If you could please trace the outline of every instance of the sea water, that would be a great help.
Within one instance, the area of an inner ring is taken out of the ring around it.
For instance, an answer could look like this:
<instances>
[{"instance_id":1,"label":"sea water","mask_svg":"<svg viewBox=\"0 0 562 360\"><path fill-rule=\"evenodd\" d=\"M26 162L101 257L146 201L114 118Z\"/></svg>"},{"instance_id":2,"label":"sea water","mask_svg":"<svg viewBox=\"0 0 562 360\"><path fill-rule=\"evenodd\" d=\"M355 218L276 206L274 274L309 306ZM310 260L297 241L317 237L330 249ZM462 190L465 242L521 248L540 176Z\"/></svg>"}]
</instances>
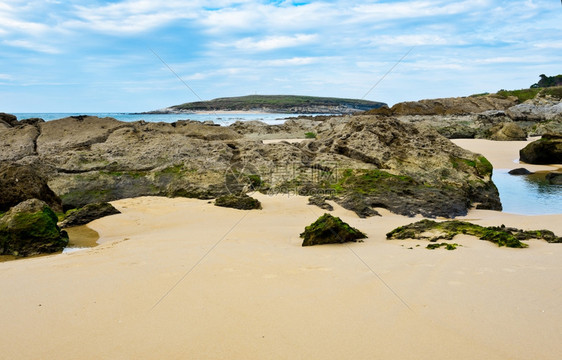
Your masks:
<instances>
[{"instance_id":1,"label":"sea water","mask_svg":"<svg viewBox=\"0 0 562 360\"><path fill-rule=\"evenodd\" d=\"M187 113L179 114L144 114L122 113L13 113L20 120L30 118L40 118L47 121L73 116L84 115L96 116L101 118L106 117L111 117L121 121L131 122L143 120L147 122L166 122L171 123L180 120L208 121L210 120L217 124L227 126L232 124L237 121L249 121L254 120L261 121L270 125L281 124L288 118L301 116L301 114L265 113L229 113L225 114L217 113L205 113L191 114ZM313 116L318 114L308 114L306 115Z\"/></svg>"}]
</instances>

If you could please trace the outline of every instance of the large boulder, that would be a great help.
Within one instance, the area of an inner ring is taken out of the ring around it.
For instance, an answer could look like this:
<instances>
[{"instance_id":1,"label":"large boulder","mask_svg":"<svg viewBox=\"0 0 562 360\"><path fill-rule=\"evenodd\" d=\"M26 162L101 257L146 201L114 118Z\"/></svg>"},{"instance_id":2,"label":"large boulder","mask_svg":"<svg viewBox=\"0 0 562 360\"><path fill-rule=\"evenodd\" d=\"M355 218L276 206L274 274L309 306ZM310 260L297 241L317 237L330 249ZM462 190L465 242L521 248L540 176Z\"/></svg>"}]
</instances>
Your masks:
<instances>
[{"instance_id":1,"label":"large boulder","mask_svg":"<svg viewBox=\"0 0 562 360\"><path fill-rule=\"evenodd\" d=\"M490 129L491 134L489 138L492 140L501 141L522 141L526 140L527 136L525 132L520 126L513 122L500 123L502 124L497 125Z\"/></svg>"},{"instance_id":2,"label":"large boulder","mask_svg":"<svg viewBox=\"0 0 562 360\"><path fill-rule=\"evenodd\" d=\"M520 150L520 160L526 163L535 164L562 164L562 134L544 134L542 138L529 144L524 148Z\"/></svg>"},{"instance_id":3,"label":"large boulder","mask_svg":"<svg viewBox=\"0 0 562 360\"><path fill-rule=\"evenodd\" d=\"M44 201L36 199L31 199L23 202L10 209L0 220L0 254L5 255L26 256L60 251L67 245L69 240L67 234L57 226L57 217Z\"/></svg>"},{"instance_id":4,"label":"large boulder","mask_svg":"<svg viewBox=\"0 0 562 360\"><path fill-rule=\"evenodd\" d=\"M305 231L299 235L303 240L302 246L308 246L328 244L336 244L348 242L356 242L367 237L364 233L350 226L339 218L326 213L313 223L305 228Z\"/></svg>"},{"instance_id":5,"label":"large boulder","mask_svg":"<svg viewBox=\"0 0 562 360\"><path fill-rule=\"evenodd\" d=\"M60 227L64 228L83 225L87 224L90 222L103 217L122 213L109 203L105 202L103 203L95 203L89 204L75 211L70 212L66 218L60 223Z\"/></svg>"},{"instance_id":6,"label":"large boulder","mask_svg":"<svg viewBox=\"0 0 562 360\"><path fill-rule=\"evenodd\" d=\"M52 209L59 212L62 211L62 204L61 200L49 187L46 180L37 169L31 166L22 165L7 163L0 164L0 211L6 211L12 207L26 200L34 198L45 201Z\"/></svg>"}]
</instances>

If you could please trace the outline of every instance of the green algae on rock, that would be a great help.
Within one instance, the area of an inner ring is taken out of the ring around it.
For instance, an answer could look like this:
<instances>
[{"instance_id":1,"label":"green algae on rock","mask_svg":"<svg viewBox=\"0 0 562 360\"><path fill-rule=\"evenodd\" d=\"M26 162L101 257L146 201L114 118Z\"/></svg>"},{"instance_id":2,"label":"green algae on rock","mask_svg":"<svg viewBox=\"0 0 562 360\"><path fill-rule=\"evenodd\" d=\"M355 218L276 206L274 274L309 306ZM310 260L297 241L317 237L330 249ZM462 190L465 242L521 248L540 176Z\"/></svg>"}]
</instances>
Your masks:
<instances>
[{"instance_id":1,"label":"green algae on rock","mask_svg":"<svg viewBox=\"0 0 562 360\"><path fill-rule=\"evenodd\" d=\"M326 213L312 224L306 227L304 232L300 234L300 237L304 239L302 246L307 246L327 244L332 244L350 242L356 242L356 241L367 237L364 233L350 226L339 218Z\"/></svg>"},{"instance_id":2,"label":"green algae on rock","mask_svg":"<svg viewBox=\"0 0 562 360\"><path fill-rule=\"evenodd\" d=\"M262 208L260 201L245 194L239 195L234 195L225 195L218 197L215 201L216 206L232 208L243 210L251 210L258 209L258 210Z\"/></svg>"},{"instance_id":3,"label":"green algae on rock","mask_svg":"<svg viewBox=\"0 0 562 360\"><path fill-rule=\"evenodd\" d=\"M426 239L432 242L436 242L441 239L452 240L457 234L465 234L475 236L482 240L486 240L495 243L499 246L503 246L515 248L525 248L529 246L521 242L521 240L538 239L543 239L550 243L562 243L562 238L557 236L552 232L548 230L532 230L528 231L502 226L485 227L467 222L455 220L439 222L431 220L426 219L404 226L397 228L386 234L387 239Z\"/></svg>"},{"instance_id":4,"label":"green algae on rock","mask_svg":"<svg viewBox=\"0 0 562 360\"><path fill-rule=\"evenodd\" d=\"M57 217L44 201L36 199L31 199L25 201L10 209L0 220L0 255L7 255L24 256L61 251L68 243L68 235L57 226Z\"/></svg>"},{"instance_id":5,"label":"green algae on rock","mask_svg":"<svg viewBox=\"0 0 562 360\"><path fill-rule=\"evenodd\" d=\"M426 248L432 250L437 249L441 247L445 247L447 251L448 250L454 250L461 245L454 243L448 243L442 242L444 243L432 243L427 245Z\"/></svg>"}]
</instances>

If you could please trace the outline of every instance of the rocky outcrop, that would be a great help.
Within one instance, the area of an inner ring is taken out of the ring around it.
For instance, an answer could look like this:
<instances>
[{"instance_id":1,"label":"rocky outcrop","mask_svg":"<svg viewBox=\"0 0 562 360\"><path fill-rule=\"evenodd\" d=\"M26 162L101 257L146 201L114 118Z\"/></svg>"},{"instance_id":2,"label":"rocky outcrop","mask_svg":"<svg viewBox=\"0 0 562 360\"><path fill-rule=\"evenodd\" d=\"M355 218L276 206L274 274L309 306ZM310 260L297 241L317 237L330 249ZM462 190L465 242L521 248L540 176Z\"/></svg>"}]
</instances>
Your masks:
<instances>
[{"instance_id":1,"label":"rocky outcrop","mask_svg":"<svg viewBox=\"0 0 562 360\"><path fill-rule=\"evenodd\" d=\"M4 163L0 165L0 211L6 211L20 203L26 200L35 198L44 201L55 211L62 211L62 204L61 200L49 187L46 180L34 167L9 163Z\"/></svg>"},{"instance_id":2,"label":"rocky outcrop","mask_svg":"<svg viewBox=\"0 0 562 360\"><path fill-rule=\"evenodd\" d=\"M391 118L381 119L370 117L354 117L341 132L336 132L324 140L317 140L319 152L339 155L359 161L362 168L340 169L336 184L331 187L342 205L353 210L377 207L386 208L396 213L410 215L421 214L425 216L457 216L465 213L470 206L474 205L484 209L501 209L497 190L491 181L492 166L485 158L462 149L429 128L412 126Z\"/></svg>"},{"instance_id":3,"label":"rocky outcrop","mask_svg":"<svg viewBox=\"0 0 562 360\"><path fill-rule=\"evenodd\" d=\"M527 101L521 104L515 105L509 108L506 112L509 117L515 121L532 121L536 122L548 120L562 119L562 104L559 99L538 97Z\"/></svg>"},{"instance_id":4,"label":"rocky outcrop","mask_svg":"<svg viewBox=\"0 0 562 360\"><path fill-rule=\"evenodd\" d=\"M491 165L482 157L459 148L430 128L405 123L392 118L381 119L375 116L349 116L320 121L309 119L302 121L289 121L283 125L266 125L261 123L239 124L229 127L210 126L191 121L180 121L173 123L120 122L114 119L79 116L41 123L36 128L29 125L13 127L12 141L3 148L0 156L12 158L18 163L32 165L48 179L49 186L62 199L64 211L89 204L145 195L180 196L207 199L251 189L271 193L295 193L332 200L362 216L376 216L376 207L383 207L404 215L449 216L464 215L472 206L497 210L501 207L497 191L490 178ZM260 137L272 135L303 134L313 131L318 137L298 143L283 142L264 144ZM26 136L29 127L38 131L35 150L23 153L18 145Z\"/></svg>"},{"instance_id":5,"label":"rocky outcrop","mask_svg":"<svg viewBox=\"0 0 562 360\"><path fill-rule=\"evenodd\" d=\"M5 255L26 256L61 251L68 243L68 235L57 226L57 217L45 202L35 199L31 199L25 201L10 209L0 220L0 254Z\"/></svg>"},{"instance_id":6,"label":"rocky outcrop","mask_svg":"<svg viewBox=\"0 0 562 360\"><path fill-rule=\"evenodd\" d=\"M396 104L390 108L384 107L368 111L367 114L387 116L420 115L457 115L476 114L491 110L505 110L517 104L517 98L511 97L506 98L495 95L449 98L432 99L409 102L404 102Z\"/></svg>"},{"instance_id":7,"label":"rocky outcrop","mask_svg":"<svg viewBox=\"0 0 562 360\"><path fill-rule=\"evenodd\" d=\"M81 208L74 211L70 212L60 224L60 228L64 228L84 225L89 223L100 218L122 213L114 207L108 203L92 203L94 204L89 204Z\"/></svg>"},{"instance_id":8,"label":"rocky outcrop","mask_svg":"<svg viewBox=\"0 0 562 360\"><path fill-rule=\"evenodd\" d=\"M349 242L356 242L367 237L364 233L350 226L339 218L326 213L310 225L306 227L304 232L299 235L303 240L302 246L308 246L330 244L337 244Z\"/></svg>"},{"instance_id":9,"label":"rocky outcrop","mask_svg":"<svg viewBox=\"0 0 562 360\"><path fill-rule=\"evenodd\" d=\"M542 138L529 144L524 148L520 150L520 161L532 164L562 164L562 134L544 134Z\"/></svg>"}]
</instances>

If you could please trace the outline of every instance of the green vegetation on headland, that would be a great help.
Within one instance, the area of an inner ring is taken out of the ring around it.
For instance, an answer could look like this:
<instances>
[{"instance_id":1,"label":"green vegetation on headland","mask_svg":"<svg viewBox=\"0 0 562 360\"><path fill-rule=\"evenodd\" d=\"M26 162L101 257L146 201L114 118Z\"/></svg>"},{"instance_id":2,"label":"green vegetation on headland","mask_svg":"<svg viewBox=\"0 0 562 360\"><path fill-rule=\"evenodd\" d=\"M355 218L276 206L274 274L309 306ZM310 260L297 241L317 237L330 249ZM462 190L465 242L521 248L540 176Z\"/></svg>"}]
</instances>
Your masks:
<instances>
[{"instance_id":1,"label":"green vegetation on headland","mask_svg":"<svg viewBox=\"0 0 562 360\"><path fill-rule=\"evenodd\" d=\"M539 95L542 96L550 96L558 99L562 99L562 75L558 75L549 77L541 73L539 82L531 85L529 89L511 90L500 90L495 94L498 96L504 98L511 96L515 96L521 102L533 99Z\"/></svg>"},{"instance_id":2,"label":"green vegetation on headland","mask_svg":"<svg viewBox=\"0 0 562 360\"><path fill-rule=\"evenodd\" d=\"M207 101L191 102L173 106L162 110L157 110L149 113L170 112L215 111L261 111L275 113L330 113L334 114L364 111L381 107L386 105L385 103L358 99L307 96L287 95L247 95L249 96L219 98Z\"/></svg>"},{"instance_id":3,"label":"green vegetation on headland","mask_svg":"<svg viewBox=\"0 0 562 360\"><path fill-rule=\"evenodd\" d=\"M425 239L435 243L439 240L452 240L457 234L465 234L475 236L482 240L486 240L495 243L499 246L503 246L515 248L525 248L529 246L520 240L541 239L551 243L561 243L562 239L549 230L534 230L526 231L504 226L496 227L485 227L466 222L455 220L439 222L425 219L405 226L397 228L386 234L387 239ZM439 246L435 245L427 248L436 248Z\"/></svg>"}]
</instances>

